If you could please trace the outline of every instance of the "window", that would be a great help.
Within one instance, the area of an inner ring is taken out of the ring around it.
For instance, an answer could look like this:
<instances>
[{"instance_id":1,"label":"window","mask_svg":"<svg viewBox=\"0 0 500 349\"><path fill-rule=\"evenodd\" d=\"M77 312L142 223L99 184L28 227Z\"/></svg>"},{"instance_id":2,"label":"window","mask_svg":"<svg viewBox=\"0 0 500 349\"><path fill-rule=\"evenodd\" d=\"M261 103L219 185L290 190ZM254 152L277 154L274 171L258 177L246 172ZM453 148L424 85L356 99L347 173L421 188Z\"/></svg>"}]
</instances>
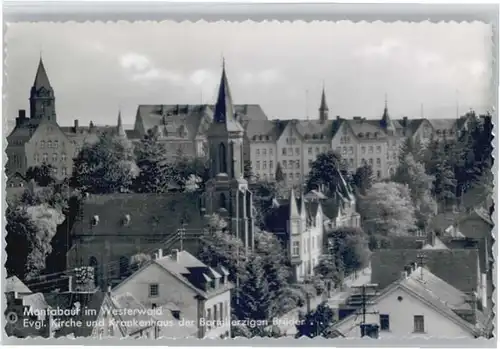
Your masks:
<instances>
[{"instance_id":1,"label":"window","mask_svg":"<svg viewBox=\"0 0 500 349\"><path fill-rule=\"evenodd\" d=\"M296 179L300 179L300 173L297 172L296 175Z\"/></svg>"},{"instance_id":2,"label":"window","mask_svg":"<svg viewBox=\"0 0 500 349\"><path fill-rule=\"evenodd\" d=\"M312 147L308 147L308 154L311 155L312 153Z\"/></svg>"},{"instance_id":3,"label":"window","mask_svg":"<svg viewBox=\"0 0 500 349\"><path fill-rule=\"evenodd\" d=\"M292 255L295 256L299 256L300 254L300 243L299 241L295 241L293 242L292 251Z\"/></svg>"},{"instance_id":4,"label":"window","mask_svg":"<svg viewBox=\"0 0 500 349\"><path fill-rule=\"evenodd\" d=\"M385 314L380 314L380 330L383 331L389 331L390 329L389 315Z\"/></svg>"},{"instance_id":5,"label":"window","mask_svg":"<svg viewBox=\"0 0 500 349\"><path fill-rule=\"evenodd\" d=\"M393 152L392 156L393 160L396 160L396 156L397 158L396 153L397 152Z\"/></svg>"},{"instance_id":6,"label":"window","mask_svg":"<svg viewBox=\"0 0 500 349\"><path fill-rule=\"evenodd\" d=\"M57 176L58 169L57 168L53 168L52 171L53 175Z\"/></svg>"},{"instance_id":7,"label":"window","mask_svg":"<svg viewBox=\"0 0 500 349\"><path fill-rule=\"evenodd\" d=\"M216 321L218 317L217 314L218 316L217 312L218 308L216 303L213 307L213 316L214 320ZM215 322L215 327L217 327L217 323Z\"/></svg>"},{"instance_id":8,"label":"window","mask_svg":"<svg viewBox=\"0 0 500 349\"><path fill-rule=\"evenodd\" d=\"M113 337L114 335L114 328L112 324L109 324L108 331L108 335L109 337Z\"/></svg>"},{"instance_id":9,"label":"window","mask_svg":"<svg viewBox=\"0 0 500 349\"><path fill-rule=\"evenodd\" d=\"M354 147L350 146L352 147L349 147L349 153L352 154L354 153Z\"/></svg>"},{"instance_id":10,"label":"window","mask_svg":"<svg viewBox=\"0 0 500 349\"><path fill-rule=\"evenodd\" d=\"M44 148L45 146L45 141L41 141L40 144L40 148Z\"/></svg>"},{"instance_id":11,"label":"window","mask_svg":"<svg viewBox=\"0 0 500 349\"><path fill-rule=\"evenodd\" d=\"M286 154L286 148L282 148L282 155L286 156L287 152Z\"/></svg>"},{"instance_id":12,"label":"window","mask_svg":"<svg viewBox=\"0 0 500 349\"><path fill-rule=\"evenodd\" d=\"M425 332L424 323L424 316L420 315L415 315L414 318L414 332L417 333L423 333Z\"/></svg>"},{"instance_id":13,"label":"window","mask_svg":"<svg viewBox=\"0 0 500 349\"><path fill-rule=\"evenodd\" d=\"M57 153L53 153L52 157L52 161L55 162L57 161Z\"/></svg>"},{"instance_id":14,"label":"window","mask_svg":"<svg viewBox=\"0 0 500 349\"><path fill-rule=\"evenodd\" d=\"M52 148L52 142L51 141L47 141L47 148Z\"/></svg>"},{"instance_id":15,"label":"window","mask_svg":"<svg viewBox=\"0 0 500 349\"><path fill-rule=\"evenodd\" d=\"M270 162L269 160L269 168L271 171L274 167L274 166L272 159Z\"/></svg>"},{"instance_id":16,"label":"window","mask_svg":"<svg viewBox=\"0 0 500 349\"><path fill-rule=\"evenodd\" d=\"M377 158L376 161L377 166L380 167L381 165L381 159L379 158Z\"/></svg>"},{"instance_id":17,"label":"window","mask_svg":"<svg viewBox=\"0 0 500 349\"><path fill-rule=\"evenodd\" d=\"M271 147L269 150L269 155L273 156L271 155L273 155L273 150Z\"/></svg>"},{"instance_id":18,"label":"window","mask_svg":"<svg viewBox=\"0 0 500 349\"><path fill-rule=\"evenodd\" d=\"M267 169L267 161L263 161L263 168L262 166L263 170L265 170Z\"/></svg>"},{"instance_id":19,"label":"window","mask_svg":"<svg viewBox=\"0 0 500 349\"><path fill-rule=\"evenodd\" d=\"M62 154L61 155L61 159L62 161L66 161L67 157L68 156L64 153Z\"/></svg>"},{"instance_id":20,"label":"window","mask_svg":"<svg viewBox=\"0 0 500 349\"><path fill-rule=\"evenodd\" d=\"M354 166L354 159L352 158L350 158L349 161L350 166Z\"/></svg>"},{"instance_id":21,"label":"window","mask_svg":"<svg viewBox=\"0 0 500 349\"><path fill-rule=\"evenodd\" d=\"M150 284L149 287L149 297L157 297L159 294L159 285L157 284Z\"/></svg>"},{"instance_id":22,"label":"window","mask_svg":"<svg viewBox=\"0 0 500 349\"><path fill-rule=\"evenodd\" d=\"M310 158L308 161L308 166L311 167L312 167L313 162Z\"/></svg>"},{"instance_id":23,"label":"window","mask_svg":"<svg viewBox=\"0 0 500 349\"><path fill-rule=\"evenodd\" d=\"M319 147L316 147L315 149L315 153L318 154L319 152Z\"/></svg>"},{"instance_id":24,"label":"window","mask_svg":"<svg viewBox=\"0 0 500 349\"><path fill-rule=\"evenodd\" d=\"M289 147L288 150L288 154L289 156L293 156L293 148Z\"/></svg>"},{"instance_id":25,"label":"window","mask_svg":"<svg viewBox=\"0 0 500 349\"><path fill-rule=\"evenodd\" d=\"M67 174L67 168L65 167L64 166L61 170L61 174L64 176L68 175Z\"/></svg>"},{"instance_id":26,"label":"window","mask_svg":"<svg viewBox=\"0 0 500 349\"><path fill-rule=\"evenodd\" d=\"M34 160L37 164L40 160L39 154L35 154L34 156Z\"/></svg>"},{"instance_id":27,"label":"window","mask_svg":"<svg viewBox=\"0 0 500 349\"><path fill-rule=\"evenodd\" d=\"M260 161L256 161L256 170L260 170Z\"/></svg>"},{"instance_id":28,"label":"window","mask_svg":"<svg viewBox=\"0 0 500 349\"><path fill-rule=\"evenodd\" d=\"M260 156L260 149L256 149L256 156Z\"/></svg>"},{"instance_id":29,"label":"window","mask_svg":"<svg viewBox=\"0 0 500 349\"><path fill-rule=\"evenodd\" d=\"M54 148L58 148L58 144L59 146L58 141L59 140L55 140L54 143Z\"/></svg>"},{"instance_id":30,"label":"window","mask_svg":"<svg viewBox=\"0 0 500 349\"><path fill-rule=\"evenodd\" d=\"M300 160L297 160L296 163L296 168L299 169L300 169Z\"/></svg>"},{"instance_id":31,"label":"window","mask_svg":"<svg viewBox=\"0 0 500 349\"><path fill-rule=\"evenodd\" d=\"M293 180L293 173L289 173L289 179L292 180Z\"/></svg>"},{"instance_id":32,"label":"window","mask_svg":"<svg viewBox=\"0 0 500 349\"><path fill-rule=\"evenodd\" d=\"M206 316L208 321L207 326L207 327L210 331L211 327L211 321L209 320L212 320L211 313L211 309L207 309L207 314Z\"/></svg>"},{"instance_id":33,"label":"window","mask_svg":"<svg viewBox=\"0 0 500 349\"><path fill-rule=\"evenodd\" d=\"M262 149L262 153L264 157L265 156L267 155L267 149L263 148L265 149Z\"/></svg>"},{"instance_id":34,"label":"window","mask_svg":"<svg viewBox=\"0 0 500 349\"><path fill-rule=\"evenodd\" d=\"M381 176L381 172L379 169L377 172L377 177L379 180Z\"/></svg>"},{"instance_id":35,"label":"window","mask_svg":"<svg viewBox=\"0 0 500 349\"><path fill-rule=\"evenodd\" d=\"M323 152L326 152L327 151L327 147L325 146L323 146L322 149Z\"/></svg>"},{"instance_id":36,"label":"window","mask_svg":"<svg viewBox=\"0 0 500 349\"><path fill-rule=\"evenodd\" d=\"M298 148L295 148L295 153L296 155L300 155L300 148L296 147Z\"/></svg>"},{"instance_id":37,"label":"window","mask_svg":"<svg viewBox=\"0 0 500 349\"><path fill-rule=\"evenodd\" d=\"M381 146L377 146L376 149L377 153L381 153Z\"/></svg>"},{"instance_id":38,"label":"window","mask_svg":"<svg viewBox=\"0 0 500 349\"><path fill-rule=\"evenodd\" d=\"M373 164L373 160L371 157L369 160L369 165L372 166Z\"/></svg>"},{"instance_id":39,"label":"window","mask_svg":"<svg viewBox=\"0 0 500 349\"><path fill-rule=\"evenodd\" d=\"M373 147L374 146L369 146L369 153L373 153L373 149L374 151Z\"/></svg>"},{"instance_id":40,"label":"window","mask_svg":"<svg viewBox=\"0 0 500 349\"><path fill-rule=\"evenodd\" d=\"M364 146L362 146L361 149L362 154L365 154L366 152L366 147Z\"/></svg>"},{"instance_id":41,"label":"window","mask_svg":"<svg viewBox=\"0 0 500 349\"><path fill-rule=\"evenodd\" d=\"M283 160L282 163L283 168L286 169L287 169L287 164L286 160Z\"/></svg>"},{"instance_id":42,"label":"window","mask_svg":"<svg viewBox=\"0 0 500 349\"><path fill-rule=\"evenodd\" d=\"M288 163L288 167L291 169L293 169L294 165L294 161L293 160L289 160Z\"/></svg>"}]
</instances>

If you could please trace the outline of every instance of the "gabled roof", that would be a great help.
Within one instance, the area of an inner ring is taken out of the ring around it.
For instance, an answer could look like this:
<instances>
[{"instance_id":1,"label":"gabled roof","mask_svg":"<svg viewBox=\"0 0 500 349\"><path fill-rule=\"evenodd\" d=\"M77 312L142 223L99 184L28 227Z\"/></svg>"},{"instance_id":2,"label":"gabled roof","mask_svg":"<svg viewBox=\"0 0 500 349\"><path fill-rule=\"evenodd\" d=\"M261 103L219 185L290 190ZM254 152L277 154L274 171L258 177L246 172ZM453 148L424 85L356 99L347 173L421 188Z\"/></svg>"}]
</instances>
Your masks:
<instances>
[{"instance_id":1,"label":"gabled roof","mask_svg":"<svg viewBox=\"0 0 500 349\"><path fill-rule=\"evenodd\" d=\"M457 119L451 118L449 119L428 119L429 123L431 124L435 131L440 130L450 130L455 128L457 124Z\"/></svg>"},{"instance_id":2,"label":"gabled roof","mask_svg":"<svg viewBox=\"0 0 500 349\"><path fill-rule=\"evenodd\" d=\"M392 249L390 250L376 250L372 252L371 259L372 272L371 277L371 282L378 284L380 288L384 288L399 278L401 274L402 267L418 260L417 255L424 254L424 264L433 274L442 279L454 287L464 292L470 292L477 289L478 275L478 265L479 261L477 249L460 249L438 250L404 249ZM455 272L460 269L460 273Z\"/></svg>"},{"instance_id":3,"label":"gabled roof","mask_svg":"<svg viewBox=\"0 0 500 349\"><path fill-rule=\"evenodd\" d=\"M12 276L12 277L7 278L4 290L5 293L13 292L24 293L32 293L32 291L16 276Z\"/></svg>"},{"instance_id":4,"label":"gabled roof","mask_svg":"<svg viewBox=\"0 0 500 349\"><path fill-rule=\"evenodd\" d=\"M84 200L82 207L82 218L75 223L72 229L73 234L88 233L89 224L95 215L99 216L99 223L92 227L92 234L97 235L122 234L142 236L145 234L150 235L163 235L168 231L174 231L186 223L189 230L204 227L203 217L200 213L199 200L197 193L185 193L156 194L122 193L103 195L91 195ZM125 215L130 215L130 221L125 226L123 222Z\"/></svg>"},{"instance_id":5,"label":"gabled roof","mask_svg":"<svg viewBox=\"0 0 500 349\"><path fill-rule=\"evenodd\" d=\"M402 290L413 296L424 304L432 308L465 330L478 337L482 333L476 326L462 319L455 311L464 310L472 310L471 306L467 304L468 296L464 293L450 285L435 275L425 268L418 267L408 276L404 278L399 278L384 288L380 294L371 299L371 304L376 304L391 294L398 289ZM334 330L338 330L340 326L356 318L358 314L352 314L332 326Z\"/></svg>"},{"instance_id":6,"label":"gabled roof","mask_svg":"<svg viewBox=\"0 0 500 349\"><path fill-rule=\"evenodd\" d=\"M383 140L387 138L387 134L385 132L380 126L380 122L377 120L369 120L362 118L357 118L350 120L344 120L344 122L348 124L354 134L359 141L370 140L370 141L377 140Z\"/></svg>"}]
</instances>

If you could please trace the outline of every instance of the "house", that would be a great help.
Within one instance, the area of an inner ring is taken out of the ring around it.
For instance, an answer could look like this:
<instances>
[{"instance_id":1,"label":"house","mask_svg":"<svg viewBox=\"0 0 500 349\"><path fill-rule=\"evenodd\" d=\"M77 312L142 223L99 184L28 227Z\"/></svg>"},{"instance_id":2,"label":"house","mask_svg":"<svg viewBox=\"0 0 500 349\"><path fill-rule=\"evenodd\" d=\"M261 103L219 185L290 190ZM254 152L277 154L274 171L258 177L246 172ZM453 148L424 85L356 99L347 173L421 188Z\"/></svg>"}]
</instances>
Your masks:
<instances>
[{"instance_id":1,"label":"house","mask_svg":"<svg viewBox=\"0 0 500 349\"><path fill-rule=\"evenodd\" d=\"M21 298L25 295L29 295L33 293L17 276L12 276L8 278L7 278L5 282L4 291L5 294L13 294L15 298Z\"/></svg>"},{"instance_id":2,"label":"house","mask_svg":"<svg viewBox=\"0 0 500 349\"><path fill-rule=\"evenodd\" d=\"M161 309L160 319L168 322L170 314L189 327L195 326L195 332L187 328L180 332L187 337L194 336L198 338L224 338L230 336L231 300L231 290L233 286L228 279L229 274L223 266L213 267L208 266L186 251L173 250L171 255L164 256L162 250L158 250L154 259L148 262L112 290L113 296L129 293L148 309ZM178 323L173 326L160 326L159 332L162 337L179 338L180 333L176 329L181 325Z\"/></svg>"},{"instance_id":3,"label":"house","mask_svg":"<svg viewBox=\"0 0 500 349\"><path fill-rule=\"evenodd\" d=\"M417 267L415 262L401 273L400 277L382 290L379 294L372 298L365 309L365 324L378 325L379 337L384 339L405 338L477 338L484 335L483 317L476 309L476 300L474 294L466 294L447 283L432 273L424 267ZM347 338L361 338L361 324L362 318L359 311L343 319L332 326L332 332L339 336Z\"/></svg>"},{"instance_id":4,"label":"house","mask_svg":"<svg viewBox=\"0 0 500 349\"><path fill-rule=\"evenodd\" d=\"M199 201L199 193L173 193L153 194L121 193L106 195L88 195L82 202L81 213L71 228L69 248L66 255L67 266L62 270L85 266L91 266L95 268L95 282L104 288L120 282L130 275L129 262L132 256L139 253L150 254L160 247L171 248L180 248L181 242L180 230L184 229L182 236L182 246L195 254L198 248L198 238L204 226L204 222ZM61 235L67 234L67 231L60 231Z\"/></svg>"},{"instance_id":5,"label":"house","mask_svg":"<svg viewBox=\"0 0 500 349\"><path fill-rule=\"evenodd\" d=\"M324 229L324 217L321 203L315 202L308 202L302 197L298 200L292 187L288 200L274 200L275 204L269 211L264 220L265 230L274 233L284 246L292 266L294 281L304 281L305 279L314 275L314 267L319 263L322 253Z\"/></svg>"},{"instance_id":6,"label":"house","mask_svg":"<svg viewBox=\"0 0 500 349\"><path fill-rule=\"evenodd\" d=\"M467 248L429 249L423 250L422 248L404 249L378 250L373 251L371 258L371 264L372 270L371 279L371 283L378 284L380 288L385 288L401 276L401 265L407 265L412 262L418 260L431 272L435 275L459 290L467 293L476 292L478 299L482 299L482 287L479 266L479 257L477 248L472 246Z\"/></svg>"}]
</instances>

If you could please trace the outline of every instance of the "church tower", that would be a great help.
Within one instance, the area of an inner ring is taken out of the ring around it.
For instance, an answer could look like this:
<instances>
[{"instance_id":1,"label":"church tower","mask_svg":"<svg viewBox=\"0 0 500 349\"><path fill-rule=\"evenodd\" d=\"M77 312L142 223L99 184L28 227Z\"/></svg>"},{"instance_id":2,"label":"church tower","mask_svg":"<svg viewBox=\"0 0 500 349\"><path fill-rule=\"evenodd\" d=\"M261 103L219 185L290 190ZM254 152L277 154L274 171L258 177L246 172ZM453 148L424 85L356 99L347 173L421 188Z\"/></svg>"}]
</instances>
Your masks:
<instances>
[{"instance_id":1,"label":"church tower","mask_svg":"<svg viewBox=\"0 0 500 349\"><path fill-rule=\"evenodd\" d=\"M326 100L325 89L323 85L323 87L321 101L319 111L319 119L321 123L323 123L327 121L328 119L329 108L328 108Z\"/></svg>"},{"instance_id":2,"label":"church tower","mask_svg":"<svg viewBox=\"0 0 500 349\"><path fill-rule=\"evenodd\" d=\"M118 114L118 116L117 125L115 130L115 134L120 137L126 137L126 134L122 124L121 111L121 109Z\"/></svg>"},{"instance_id":3,"label":"church tower","mask_svg":"<svg viewBox=\"0 0 500 349\"><path fill-rule=\"evenodd\" d=\"M55 100L54 91L50 84L41 56L34 82L30 92L30 118L40 120L44 119L56 122Z\"/></svg>"},{"instance_id":4,"label":"church tower","mask_svg":"<svg viewBox=\"0 0 500 349\"><path fill-rule=\"evenodd\" d=\"M391 135L395 133L395 128L393 123L390 117L388 110L387 97L385 99L385 105L383 115L381 120L380 121L380 125L387 133Z\"/></svg>"},{"instance_id":5,"label":"church tower","mask_svg":"<svg viewBox=\"0 0 500 349\"><path fill-rule=\"evenodd\" d=\"M206 214L218 214L223 218L227 220L229 232L243 240L246 252L254 249L254 226L252 194L248 188L248 183L243 177L244 170L243 151L243 143L244 129L235 117L235 113L224 63L222 73L216 104L215 104L213 121L210 126L207 135L210 163L210 180L206 183L205 202Z\"/></svg>"}]
</instances>

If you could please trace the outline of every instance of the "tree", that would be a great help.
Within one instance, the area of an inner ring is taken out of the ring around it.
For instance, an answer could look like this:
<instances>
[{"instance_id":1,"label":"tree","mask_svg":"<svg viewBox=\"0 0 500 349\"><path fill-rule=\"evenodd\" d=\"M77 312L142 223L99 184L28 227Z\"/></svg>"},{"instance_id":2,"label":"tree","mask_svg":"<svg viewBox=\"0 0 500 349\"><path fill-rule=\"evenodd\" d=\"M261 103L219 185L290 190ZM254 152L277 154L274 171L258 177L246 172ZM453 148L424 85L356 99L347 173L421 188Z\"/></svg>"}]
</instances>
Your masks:
<instances>
[{"instance_id":1,"label":"tree","mask_svg":"<svg viewBox=\"0 0 500 349\"><path fill-rule=\"evenodd\" d=\"M171 166L168 161L168 154L164 143L160 141L157 134L150 129L148 132L136 147L135 150L139 172L139 173L134 182L134 191L141 193L162 193L167 191L170 178Z\"/></svg>"},{"instance_id":2,"label":"tree","mask_svg":"<svg viewBox=\"0 0 500 349\"><path fill-rule=\"evenodd\" d=\"M246 266L246 272L247 276L242 284L240 295L240 300L239 305L235 311L239 319L266 320L270 319L272 312L273 314L271 295L268 282L265 275L264 263L261 257L256 255L251 255Z\"/></svg>"},{"instance_id":3,"label":"tree","mask_svg":"<svg viewBox=\"0 0 500 349\"><path fill-rule=\"evenodd\" d=\"M271 208L274 199L282 199L288 196L289 191L285 183L286 182L271 181L273 182L265 181L258 181L253 183L250 188L252 192L253 196L253 202L255 210L255 222L258 227L265 229L265 222L266 214Z\"/></svg>"},{"instance_id":4,"label":"tree","mask_svg":"<svg viewBox=\"0 0 500 349\"><path fill-rule=\"evenodd\" d=\"M326 187L328 194L334 193L340 182L341 173L345 173L346 169L341 157L337 152L330 151L328 152L319 154L315 161L312 163L306 187L308 191L317 189L323 185Z\"/></svg>"},{"instance_id":5,"label":"tree","mask_svg":"<svg viewBox=\"0 0 500 349\"><path fill-rule=\"evenodd\" d=\"M132 143L125 138L108 134L104 134L94 145L86 144L74 160L74 165L72 179L73 186L88 192L99 194L111 193L127 191L131 186L135 177L140 173L135 162L135 158Z\"/></svg>"},{"instance_id":6,"label":"tree","mask_svg":"<svg viewBox=\"0 0 500 349\"><path fill-rule=\"evenodd\" d=\"M9 274L16 275L23 279L29 279L40 274L45 267L46 259L52 249L51 242L56 233L57 226L63 222L64 218L61 212L51 207L47 204L39 204L41 205L31 206L20 205L14 206L8 206L6 214L7 222L6 228L7 232L6 240L7 244L6 250L8 259L6 265Z\"/></svg>"},{"instance_id":7,"label":"tree","mask_svg":"<svg viewBox=\"0 0 500 349\"><path fill-rule=\"evenodd\" d=\"M288 281L291 275L291 270L286 257L286 254L280 242L274 234L261 231L255 232L255 253L260 256L265 275L267 282L270 295L272 315L278 315L275 313L280 311L282 303L291 301L284 299L287 297L286 293L286 289L289 285Z\"/></svg>"},{"instance_id":8,"label":"tree","mask_svg":"<svg viewBox=\"0 0 500 349\"><path fill-rule=\"evenodd\" d=\"M275 178L277 182L284 182L285 180L285 176L282 169L281 164L282 163L278 162L276 168Z\"/></svg>"},{"instance_id":9,"label":"tree","mask_svg":"<svg viewBox=\"0 0 500 349\"><path fill-rule=\"evenodd\" d=\"M27 170L25 178L28 182L32 179L39 185L43 187L48 186L56 181L55 177L52 175L54 174L52 165L43 163L41 166L37 166L29 167Z\"/></svg>"},{"instance_id":10,"label":"tree","mask_svg":"<svg viewBox=\"0 0 500 349\"><path fill-rule=\"evenodd\" d=\"M424 155L424 148L419 139L414 139L411 137L409 137L405 139L405 140L402 144L400 149L399 156L399 161L400 163L404 160L406 156L410 155L414 156L413 157L416 161L420 161L423 159Z\"/></svg>"},{"instance_id":11,"label":"tree","mask_svg":"<svg viewBox=\"0 0 500 349\"><path fill-rule=\"evenodd\" d=\"M327 232L326 235L329 253L333 258L336 268L337 274L348 274L361 269L368 265L370 253L366 236L362 229L358 228L342 227Z\"/></svg>"},{"instance_id":12,"label":"tree","mask_svg":"<svg viewBox=\"0 0 500 349\"><path fill-rule=\"evenodd\" d=\"M360 204L363 216L363 226L365 231L369 234L379 234L389 236L407 235L416 229L416 221L414 209L412 204L410 192L408 187L398 183L389 182L385 183L375 183L367 193L367 195L361 198Z\"/></svg>"},{"instance_id":13,"label":"tree","mask_svg":"<svg viewBox=\"0 0 500 349\"><path fill-rule=\"evenodd\" d=\"M203 190L205 185L209 178L209 163L203 159L197 158L189 158L184 156L177 159L173 164L173 170L171 174L172 180L176 182L180 187L182 191L184 191L188 182L194 177L197 178L198 189Z\"/></svg>"},{"instance_id":14,"label":"tree","mask_svg":"<svg viewBox=\"0 0 500 349\"><path fill-rule=\"evenodd\" d=\"M417 226L422 229L425 229L428 225L433 216L437 213L437 207L436 202L432 195L431 191L433 186L434 178L426 173L424 165L421 163L416 161L412 154L409 154L402 159L393 178L394 181L408 186L415 210L417 221Z\"/></svg>"},{"instance_id":15,"label":"tree","mask_svg":"<svg viewBox=\"0 0 500 349\"><path fill-rule=\"evenodd\" d=\"M222 219L217 215L207 216L207 226L204 233L200 238L200 247L198 253L198 258L207 265L215 267L221 265L227 268L229 272L229 278L235 282L237 277L244 278L245 274L246 256L244 246L242 240L232 234L228 234L225 230L225 225Z\"/></svg>"},{"instance_id":16,"label":"tree","mask_svg":"<svg viewBox=\"0 0 500 349\"><path fill-rule=\"evenodd\" d=\"M367 190L369 190L373 184L374 174L373 176L373 171L372 167L366 164L357 169L353 177L354 186L357 188L357 192L362 195L365 195Z\"/></svg>"},{"instance_id":17,"label":"tree","mask_svg":"<svg viewBox=\"0 0 500 349\"><path fill-rule=\"evenodd\" d=\"M301 318L299 324L296 325L297 331L296 338L301 338L299 337L306 336L312 338L319 336L326 336L329 327L333 324L335 316L334 311L329 307L327 303L321 303L314 311L310 312Z\"/></svg>"}]
</instances>

